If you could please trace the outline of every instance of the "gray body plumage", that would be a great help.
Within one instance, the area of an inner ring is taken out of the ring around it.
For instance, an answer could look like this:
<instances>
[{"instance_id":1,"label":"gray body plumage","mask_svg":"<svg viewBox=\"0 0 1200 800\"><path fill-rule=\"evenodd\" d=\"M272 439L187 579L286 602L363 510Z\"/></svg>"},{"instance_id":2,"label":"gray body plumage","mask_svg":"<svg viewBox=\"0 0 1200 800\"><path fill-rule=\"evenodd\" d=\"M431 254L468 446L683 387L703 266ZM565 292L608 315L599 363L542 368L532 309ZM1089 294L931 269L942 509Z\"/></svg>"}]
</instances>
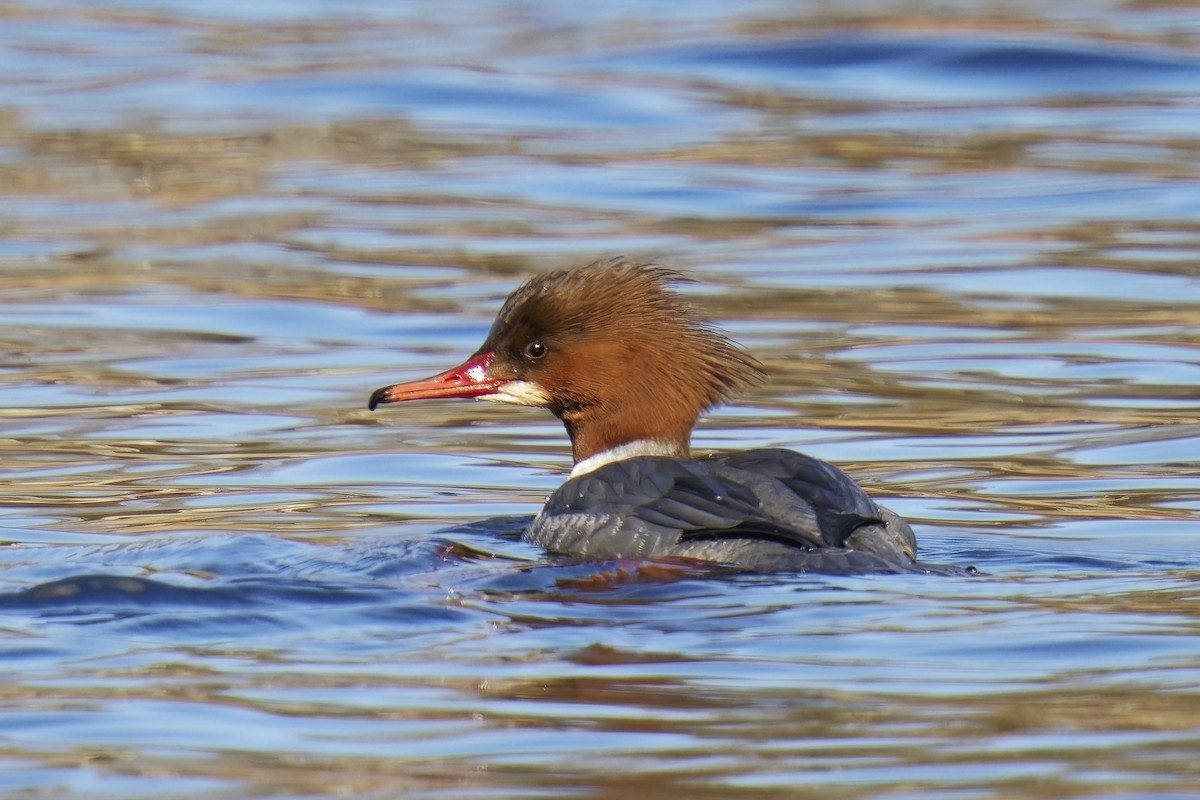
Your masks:
<instances>
[{"instance_id":1,"label":"gray body plumage","mask_svg":"<svg viewBox=\"0 0 1200 800\"><path fill-rule=\"evenodd\" d=\"M732 565L755 571L792 571L849 574L931 571L916 561L916 539L909 525L893 512L875 503L849 476L831 464L787 449L761 449L694 460L660 456L641 456L613 462L567 481L551 496L523 539L562 554L588 559L686 557Z\"/></svg>"}]
</instances>

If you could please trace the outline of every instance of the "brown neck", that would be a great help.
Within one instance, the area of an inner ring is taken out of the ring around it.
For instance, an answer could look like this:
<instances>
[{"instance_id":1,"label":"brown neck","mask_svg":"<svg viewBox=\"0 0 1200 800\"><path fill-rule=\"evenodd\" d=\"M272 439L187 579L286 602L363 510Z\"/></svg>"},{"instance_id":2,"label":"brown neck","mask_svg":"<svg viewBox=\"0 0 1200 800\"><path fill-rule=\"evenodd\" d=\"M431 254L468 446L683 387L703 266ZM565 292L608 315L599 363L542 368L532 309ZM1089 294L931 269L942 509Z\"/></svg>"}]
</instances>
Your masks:
<instances>
[{"instance_id":1,"label":"brown neck","mask_svg":"<svg viewBox=\"0 0 1200 800\"><path fill-rule=\"evenodd\" d=\"M627 406L619 409L605 409L590 407L562 412L560 416L572 442L573 458L575 463L620 446L641 440L658 442L666 446L671 454L681 458L688 458L691 432L696 420L684 415L655 412L651 409Z\"/></svg>"}]
</instances>

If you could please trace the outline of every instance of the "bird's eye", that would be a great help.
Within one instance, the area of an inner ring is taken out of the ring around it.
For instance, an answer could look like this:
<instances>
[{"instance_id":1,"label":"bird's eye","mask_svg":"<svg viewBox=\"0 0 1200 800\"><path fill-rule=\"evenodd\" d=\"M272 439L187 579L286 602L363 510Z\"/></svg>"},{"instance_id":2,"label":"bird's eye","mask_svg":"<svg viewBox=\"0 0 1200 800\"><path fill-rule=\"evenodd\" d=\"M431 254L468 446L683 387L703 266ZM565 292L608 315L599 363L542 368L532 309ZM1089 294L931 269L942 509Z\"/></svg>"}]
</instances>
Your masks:
<instances>
[{"instance_id":1,"label":"bird's eye","mask_svg":"<svg viewBox=\"0 0 1200 800\"><path fill-rule=\"evenodd\" d=\"M528 358L536 360L545 356L547 352L546 346L540 341L534 341L526 346L524 353Z\"/></svg>"}]
</instances>

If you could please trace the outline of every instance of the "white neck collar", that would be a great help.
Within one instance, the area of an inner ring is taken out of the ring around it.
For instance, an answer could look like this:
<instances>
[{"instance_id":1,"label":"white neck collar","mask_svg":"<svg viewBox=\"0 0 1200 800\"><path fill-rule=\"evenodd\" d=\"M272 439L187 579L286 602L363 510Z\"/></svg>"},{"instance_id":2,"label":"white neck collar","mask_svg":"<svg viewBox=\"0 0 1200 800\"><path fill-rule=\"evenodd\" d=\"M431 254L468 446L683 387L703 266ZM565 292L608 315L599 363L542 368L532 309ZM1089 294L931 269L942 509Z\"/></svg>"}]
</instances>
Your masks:
<instances>
[{"instance_id":1,"label":"white neck collar","mask_svg":"<svg viewBox=\"0 0 1200 800\"><path fill-rule=\"evenodd\" d=\"M682 457L687 455L680 451L678 444L659 440L638 439L595 454L575 464L569 475L572 478L588 473L607 464L639 456L665 456Z\"/></svg>"}]
</instances>

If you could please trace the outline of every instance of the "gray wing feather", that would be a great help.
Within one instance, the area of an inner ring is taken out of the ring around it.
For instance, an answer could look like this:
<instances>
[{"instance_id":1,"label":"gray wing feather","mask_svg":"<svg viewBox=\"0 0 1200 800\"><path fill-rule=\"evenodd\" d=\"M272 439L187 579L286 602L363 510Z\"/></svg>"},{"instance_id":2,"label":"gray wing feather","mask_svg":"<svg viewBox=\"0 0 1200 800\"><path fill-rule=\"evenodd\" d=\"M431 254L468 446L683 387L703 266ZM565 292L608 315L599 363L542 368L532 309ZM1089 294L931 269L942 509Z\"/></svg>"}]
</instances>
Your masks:
<instances>
[{"instance_id":1,"label":"gray wing feather","mask_svg":"<svg viewBox=\"0 0 1200 800\"><path fill-rule=\"evenodd\" d=\"M696 461L646 456L611 463L569 481L553 494L524 539L555 551L581 557L606 558L712 554L743 563L750 539L758 556L815 558L818 552L832 548L865 551L860 559L873 563L884 558L911 558L916 552L910 528L900 518L875 504L846 474L826 463L788 450L758 450ZM885 535L870 535L876 528Z\"/></svg>"}]
</instances>

